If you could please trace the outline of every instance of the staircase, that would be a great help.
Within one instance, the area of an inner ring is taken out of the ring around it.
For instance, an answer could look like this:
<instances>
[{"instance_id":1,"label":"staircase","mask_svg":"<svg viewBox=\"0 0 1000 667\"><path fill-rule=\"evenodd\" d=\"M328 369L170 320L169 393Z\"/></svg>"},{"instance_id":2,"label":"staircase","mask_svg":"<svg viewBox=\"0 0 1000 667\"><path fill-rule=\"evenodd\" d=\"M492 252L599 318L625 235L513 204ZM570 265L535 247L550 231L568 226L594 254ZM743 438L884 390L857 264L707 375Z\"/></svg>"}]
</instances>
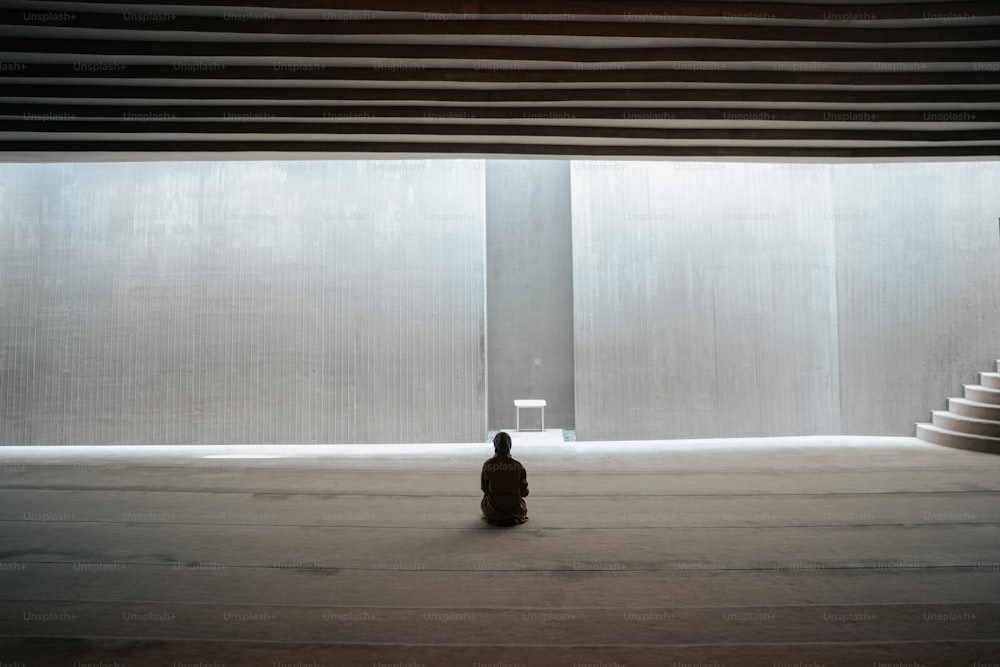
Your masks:
<instances>
[{"instance_id":1,"label":"staircase","mask_svg":"<svg viewBox=\"0 0 1000 667\"><path fill-rule=\"evenodd\" d=\"M980 385L964 385L964 398L949 398L947 411L933 411L931 423L916 424L916 434L918 438L930 443L969 450L1000 454L1000 372L983 372L980 376ZM1000 359L996 363L996 370L1000 371Z\"/></svg>"}]
</instances>

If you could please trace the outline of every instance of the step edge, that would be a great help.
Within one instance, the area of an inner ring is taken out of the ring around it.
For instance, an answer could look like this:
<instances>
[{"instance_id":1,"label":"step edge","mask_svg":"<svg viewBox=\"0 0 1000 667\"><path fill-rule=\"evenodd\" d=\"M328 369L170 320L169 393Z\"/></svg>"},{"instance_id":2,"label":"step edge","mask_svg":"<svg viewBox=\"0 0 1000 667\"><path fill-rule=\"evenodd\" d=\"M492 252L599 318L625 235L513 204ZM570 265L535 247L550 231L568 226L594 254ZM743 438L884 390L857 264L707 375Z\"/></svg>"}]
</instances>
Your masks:
<instances>
[{"instance_id":1,"label":"step edge","mask_svg":"<svg viewBox=\"0 0 1000 667\"><path fill-rule=\"evenodd\" d=\"M976 401L963 397L949 397L947 401L954 401L974 407L1000 408L1000 405L992 403L984 403Z\"/></svg>"},{"instance_id":2,"label":"step edge","mask_svg":"<svg viewBox=\"0 0 1000 667\"><path fill-rule=\"evenodd\" d=\"M963 387L965 389L982 390L990 393L995 393L1000 395L1000 389L986 386L979 384L964 384Z\"/></svg>"},{"instance_id":3,"label":"step edge","mask_svg":"<svg viewBox=\"0 0 1000 667\"><path fill-rule=\"evenodd\" d=\"M939 415L954 418L960 421L966 421L976 423L988 424L1000 426L1000 420L994 420L975 417L971 417L963 415L946 410L934 410L930 413L933 415Z\"/></svg>"},{"instance_id":4,"label":"step edge","mask_svg":"<svg viewBox=\"0 0 1000 667\"><path fill-rule=\"evenodd\" d=\"M944 435L955 436L959 438L964 438L992 443L996 443L1000 446L1000 437L994 437L965 433L942 428L929 423L917 423L918 432L922 426L926 430L934 431Z\"/></svg>"}]
</instances>

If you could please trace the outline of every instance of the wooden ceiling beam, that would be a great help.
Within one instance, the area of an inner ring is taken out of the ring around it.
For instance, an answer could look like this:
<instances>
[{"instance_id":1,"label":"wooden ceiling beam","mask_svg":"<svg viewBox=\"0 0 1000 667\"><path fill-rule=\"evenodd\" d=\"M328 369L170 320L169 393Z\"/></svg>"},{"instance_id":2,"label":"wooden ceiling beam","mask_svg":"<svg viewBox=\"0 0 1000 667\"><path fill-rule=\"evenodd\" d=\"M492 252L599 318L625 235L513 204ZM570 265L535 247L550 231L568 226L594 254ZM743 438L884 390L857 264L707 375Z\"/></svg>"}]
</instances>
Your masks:
<instances>
[{"instance_id":1,"label":"wooden ceiling beam","mask_svg":"<svg viewBox=\"0 0 1000 667\"><path fill-rule=\"evenodd\" d=\"M211 99L339 102L362 102L414 104L419 109L421 103L490 104L546 103L556 105L583 102L615 102L619 107L633 103L761 103L828 104L843 106L879 104L1000 104L1000 89L964 89L898 90L865 88L853 90L798 89L717 89L695 88L659 89L581 88L567 89L525 88L510 90L403 88L357 88L268 86L252 87L221 86L207 87L178 85L148 86L77 85L19 83L3 85L3 96L9 99L16 97L47 98L66 101L86 99L122 99L169 100L171 105L187 101L202 104Z\"/></svg>"},{"instance_id":2,"label":"wooden ceiling beam","mask_svg":"<svg viewBox=\"0 0 1000 667\"><path fill-rule=\"evenodd\" d=\"M735 62L759 61L780 63L793 62L854 62L870 64L873 71L879 71L879 64L907 63L919 72L929 63L1000 61L1000 47L982 47L926 49L911 48L691 47L606 48L577 48L455 45L344 44L305 42L262 42L200 41L182 42L153 40L135 41L6 37L2 49L11 53L58 55L63 62L73 62L77 56L155 56L167 58L354 58L375 59L374 66L419 69L427 66L415 61L421 59L455 60L488 63L493 61L518 62L614 63L621 62Z\"/></svg>"},{"instance_id":3,"label":"wooden ceiling beam","mask_svg":"<svg viewBox=\"0 0 1000 667\"><path fill-rule=\"evenodd\" d=\"M646 68L606 70L556 69L450 68L402 69L380 69L360 67L330 67L314 68L280 64L265 66L225 65L225 69L136 64L129 64L122 68L82 67L78 64L30 63L0 71L0 80L51 78L73 78L75 84L88 85L92 79L113 80L120 85L128 85L131 80L148 79L176 82L206 80L219 81L272 80L312 82L321 81L420 82L505 83L514 85L526 83L563 84L592 83L708 83L750 85L763 84L799 85L900 86L938 86L948 88L965 85L986 85L1000 87L1000 78L995 71L929 71L897 72L789 71L770 69L740 70L709 70Z\"/></svg>"},{"instance_id":4,"label":"wooden ceiling beam","mask_svg":"<svg viewBox=\"0 0 1000 667\"><path fill-rule=\"evenodd\" d=\"M1000 146L908 146L876 147L740 146L712 145L699 146L557 145L484 142L463 142L303 141L179 141L37 140L13 140L0 138L0 153L60 153L91 154L96 157L103 153L167 153L191 156L200 153L224 153L238 159L241 154L264 154L271 153L307 155L366 154L410 154L416 157L440 155L469 157L477 155L623 157L668 158L673 157L701 158L785 158L830 159L887 158L1000 157Z\"/></svg>"},{"instance_id":5,"label":"wooden ceiling beam","mask_svg":"<svg viewBox=\"0 0 1000 667\"><path fill-rule=\"evenodd\" d=\"M521 124L399 123L344 123L338 122L312 123L252 120L226 121L179 122L154 118L146 120L69 120L56 122L26 118L4 126L4 130L11 132L38 132L119 134L123 137L132 134L233 134L233 139L253 140L252 135L273 135L276 140L288 140L284 135L300 135L297 139L304 141L311 139L302 135L385 135L389 136L428 135L494 137L556 137L707 141L761 141L776 142L812 140L834 142L872 141L883 142L979 142L1000 141L1000 129L939 129L941 124L935 123L933 129L915 129L901 130L872 128L859 123L849 129L845 129L689 128L618 127L590 125Z\"/></svg>"},{"instance_id":6,"label":"wooden ceiling beam","mask_svg":"<svg viewBox=\"0 0 1000 667\"><path fill-rule=\"evenodd\" d=\"M473 35L484 36L592 37L681 39L851 43L960 42L993 41L998 39L996 26L986 25L965 25L961 23L891 27L880 27L876 22L846 23L831 22L827 25L771 25L764 23L692 23L640 21L600 21L475 19L471 20L427 20L418 15L408 20L318 20L305 15L301 19L279 18L249 21L235 21L222 15L212 16L173 14L148 10L126 11L102 6L96 10L73 11L63 20L40 22L37 12L0 8L0 26L36 26L42 35L51 28L67 28L108 31L188 33L187 39L200 34L220 33L229 35L322 36L332 37L348 35L435 36ZM123 39L113 34L104 34L104 39Z\"/></svg>"},{"instance_id":7,"label":"wooden ceiling beam","mask_svg":"<svg viewBox=\"0 0 1000 667\"><path fill-rule=\"evenodd\" d=\"M947 16L994 17L1000 15L1000 7L991 0L851 4L843 3L733 2L713 1L664 2L657 0L627 0L611 3L594 0L288 0L279 3L258 0L213 0L208 6L218 8L223 15L232 8L238 9L236 16L245 16L247 22L266 17L269 10L304 9L330 13L331 18L339 11L374 17L376 12L394 12L418 15L429 14L460 20L464 16L497 15L524 15L547 21L561 20L574 16L617 16L626 21L651 20L668 20L684 17L719 18L734 21L799 20L861 22L892 20L928 20L928 16L939 15ZM109 4L129 8L168 11L172 8L198 7L200 11L207 5L201 0L168 0L144 2L125 0L84 0L75 4L84 7L90 4Z\"/></svg>"},{"instance_id":8,"label":"wooden ceiling beam","mask_svg":"<svg viewBox=\"0 0 1000 667\"><path fill-rule=\"evenodd\" d=\"M251 120L311 120L314 124L332 121L363 121L379 119L417 119L427 122L440 121L513 120L525 122L547 112L554 114L569 112L571 122L602 121L643 121L670 122L695 120L736 122L759 121L771 123L807 123L862 122L871 124L947 122L1000 123L1000 108L946 111L927 109L848 111L832 107L826 109L746 108L606 107L575 107L571 109L527 107L461 107L352 106L250 105L239 103L226 105L206 104L185 106L155 107L140 104L90 105L52 103L42 104L13 103L0 100L0 115L13 118L0 120L0 127L13 127L7 121L36 118L47 121L154 117L167 118L181 122L208 119L232 122Z\"/></svg>"}]
</instances>

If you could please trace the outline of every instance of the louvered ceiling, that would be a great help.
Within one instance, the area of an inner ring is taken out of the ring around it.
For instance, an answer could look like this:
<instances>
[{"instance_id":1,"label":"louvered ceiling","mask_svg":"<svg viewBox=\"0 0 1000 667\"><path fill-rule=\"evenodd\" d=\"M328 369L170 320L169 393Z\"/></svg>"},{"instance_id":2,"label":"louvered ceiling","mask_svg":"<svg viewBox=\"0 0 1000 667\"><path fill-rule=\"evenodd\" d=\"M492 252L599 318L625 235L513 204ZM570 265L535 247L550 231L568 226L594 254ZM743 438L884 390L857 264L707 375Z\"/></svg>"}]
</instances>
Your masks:
<instances>
[{"instance_id":1,"label":"louvered ceiling","mask_svg":"<svg viewBox=\"0 0 1000 667\"><path fill-rule=\"evenodd\" d=\"M294 0L277 5L217 0L209 6L183 0L154 3L3 0L0 4L1 156L10 159L64 159L68 157L184 158L197 155L514 156L811 159L989 158L1000 154L1000 1L832 5L797 2L636 2L558 1Z\"/></svg>"}]
</instances>

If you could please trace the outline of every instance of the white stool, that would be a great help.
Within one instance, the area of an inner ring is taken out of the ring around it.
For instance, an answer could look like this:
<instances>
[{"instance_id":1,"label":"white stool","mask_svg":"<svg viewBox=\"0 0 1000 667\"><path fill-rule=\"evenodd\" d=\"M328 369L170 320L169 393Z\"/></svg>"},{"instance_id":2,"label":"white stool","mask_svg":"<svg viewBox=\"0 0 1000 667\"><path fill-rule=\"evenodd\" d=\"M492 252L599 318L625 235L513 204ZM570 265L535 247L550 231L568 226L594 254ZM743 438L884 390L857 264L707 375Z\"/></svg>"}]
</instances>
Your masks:
<instances>
[{"instance_id":1,"label":"white stool","mask_svg":"<svg viewBox=\"0 0 1000 667\"><path fill-rule=\"evenodd\" d=\"M517 431L521 431L519 424L519 412L521 408L539 408L541 411L541 429L538 430L544 431L544 410L546 406L546 401L542 399L515 399L514 402L517 414Z\"/></svg>"}]
</instances>

